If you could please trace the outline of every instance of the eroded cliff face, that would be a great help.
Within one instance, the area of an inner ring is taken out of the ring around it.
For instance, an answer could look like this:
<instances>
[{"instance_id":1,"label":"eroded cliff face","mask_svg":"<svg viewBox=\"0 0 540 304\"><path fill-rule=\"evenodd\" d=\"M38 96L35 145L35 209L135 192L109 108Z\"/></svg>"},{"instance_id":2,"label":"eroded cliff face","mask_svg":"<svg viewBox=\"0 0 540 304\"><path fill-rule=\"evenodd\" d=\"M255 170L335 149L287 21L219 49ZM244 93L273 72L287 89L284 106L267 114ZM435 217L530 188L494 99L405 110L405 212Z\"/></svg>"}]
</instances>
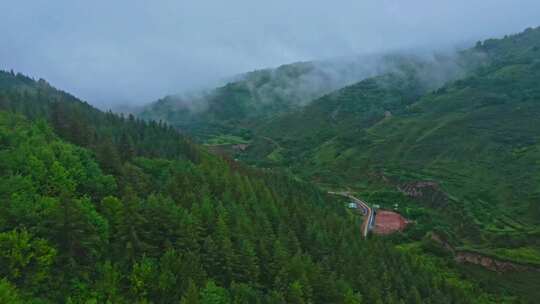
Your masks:
<instances>
[{"instance_id":1,"label":"eroded cliff face","mask_svg":"<svg viewBox=\"0 0 540 304\"><path fill-rule=\"evenodd\" d=\"M432 232L429 238L454 256L454 260L458 263L468 263L482 266L490 270L499 272L522 271L540 271L540 268L516 263L492 257L476 252L457 249L445 239L436 233ZM438 183L431 181L417 181L402 184L397 187L399 191L412 198L416 199L436 208L440 208L446 206L449 199Z\"/></svg>"},{"instance_id":2,"label":"eroded cliff face","mask_svg":"<svg viewBox=\"0 0 540 304\"><path fill-rule=\"evenodd\" d=\"M456 262L462 264L467 263L479 265L490 270L499 272L520 271L540 271L540 268L519 264L495 258L476 252L456 249L439 235L435 233L431 233L430 238L433 241L437 243L447 251L452 253Z\"/></svg>"},{"instance_id":3,"label":"eroded cliff face","mask_svg":"<svg viewBox=\"0 0 540 304\"><path fill-rule=\"evenodd\" d=\"M459 263L469 263L483 266L484 267L493 271L503 272L514 271L540 271L540 269L532 267L501 260L483 255L478 253L466 251L458 251L455 256L455 261Z\"/></svg>"}]
</instances>

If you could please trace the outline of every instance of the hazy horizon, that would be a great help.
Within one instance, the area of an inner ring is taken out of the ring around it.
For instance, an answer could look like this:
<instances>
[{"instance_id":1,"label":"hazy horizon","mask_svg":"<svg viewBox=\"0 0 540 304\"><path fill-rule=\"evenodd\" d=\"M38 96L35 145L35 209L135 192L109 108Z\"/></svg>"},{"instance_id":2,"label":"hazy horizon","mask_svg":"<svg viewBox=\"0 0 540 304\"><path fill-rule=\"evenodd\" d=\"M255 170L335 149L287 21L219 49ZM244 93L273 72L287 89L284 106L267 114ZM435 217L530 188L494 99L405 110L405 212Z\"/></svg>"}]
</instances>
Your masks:
<instances>
[{"instance_id":1,"label":"hazy horizon","mask_svg":"<svg viewBox=\"0 0 540 304\"><path fill-rule=\"evenodd\" d=\"M64 0L52 2L36 1L5 2L0 4L0 10L4 13L0 23L3 40L0 50L0 69L14 70L36 78L44 78L52 84L102 108L109 108L121 104L140 105L170 94L210 86L225 78L248 71L295 62L403 50L429 52L435 50L449 50L489 38L495 38L540 25L540 2L530 0L516 1L477 1L473 4L463 0L440 4L429 1L339 1L332 4L316 1L257 3L244 0L229 2L200 1L196 3L127 1L79 3Z\"/></svg>"}]
</instances>

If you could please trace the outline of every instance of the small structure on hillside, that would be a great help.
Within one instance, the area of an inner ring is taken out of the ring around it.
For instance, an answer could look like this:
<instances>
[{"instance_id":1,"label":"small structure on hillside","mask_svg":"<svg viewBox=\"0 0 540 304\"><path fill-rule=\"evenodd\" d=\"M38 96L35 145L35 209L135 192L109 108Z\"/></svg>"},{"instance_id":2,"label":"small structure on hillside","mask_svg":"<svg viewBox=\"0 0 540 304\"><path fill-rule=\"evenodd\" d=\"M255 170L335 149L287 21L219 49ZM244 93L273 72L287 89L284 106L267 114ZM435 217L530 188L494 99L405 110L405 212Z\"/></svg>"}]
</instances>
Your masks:
<instances>
[{"instance_id":1,"label":"small structure on hillside","mask_svg":"<svg viewBox=\"0 0 540 304\"><path fill-rule=\"evenodd\" d=\"M352 202L351 201L348 205L348 208L353 209L357 209L358 207L356 203Z\"/></svg>"},{"instance_id":2,"label":"small structure on hillside","mask_svg":"<svg viewBox=\"0 0 540 304\"><path fill-rule=\"evenodd\" d=\"M232 146L233 150L240 151L245 151L248 147L250 145L246 144L236 144Z\"/></svg>"}]
</instances>

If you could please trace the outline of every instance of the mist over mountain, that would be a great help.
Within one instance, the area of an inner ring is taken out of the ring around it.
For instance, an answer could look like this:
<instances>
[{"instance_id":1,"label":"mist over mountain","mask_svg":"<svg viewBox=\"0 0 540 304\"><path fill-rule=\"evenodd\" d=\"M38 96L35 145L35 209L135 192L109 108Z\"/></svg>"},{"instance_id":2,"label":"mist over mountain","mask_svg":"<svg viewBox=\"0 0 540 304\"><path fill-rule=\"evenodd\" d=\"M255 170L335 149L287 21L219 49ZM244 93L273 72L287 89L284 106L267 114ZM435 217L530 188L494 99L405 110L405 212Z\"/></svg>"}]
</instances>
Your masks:
<instances>
[{"instance_id":1,"label":"mist over mountain","mask_svg":"<svg viewBox=\"0 0 540 304\"><path fill-rule=\"evenodd\" d=\"M7 70L13 69L31 76L45 79L104 109L110 108L120 104L139 105L171 94L216 87L233 75L294 62L307 61L318 61L325 58L385 53L400 50L428 51L451 48L518 31L537 23L540 4L537 0L509 1L469 1L463 0L438 2L423 0L405 1L362 1L342 0L331 5L323 1L276 1L261 3L243 0L226 3L214 1L181 2L168 0L159 2L137 1L103 1L79 2L62 0L51 3L24 0L15 2L3 1L0 5L1 16L0 27L3 41L0 47L0 68Z\"/></svg>"},{"instance_id":2,"label":"mist over mountain","mask_svg":"<svg viewBox=\"0 0 540 304\"><path fill-rule=\"evenodd\" d=\"M328 93L356 83L364 79L385 74L402 75L413 72L424 90L433 90L448 82L463 76L474 67L484 63L484 54L470 49L466 51L458 51L434 53L392 53L367 56L353 56L336 58L322 61L300 62L280 66L274 69L259 70L239 75L225 85L209 90L167 96L137 111L139 116L145 119L161 120L170 124L202 141L235 130L243 129L243 136L247 135L252 126L260 124L261 120L270 119L274 116L300 108Z\"/></svg>"},{"instance_id":3,"label":"mist over mountain","mask_svg":"<svg viewBox=\"0 0 540 304\"><path fill-rule=\"evenodd\" d=\"M0 304L106 303L123 304L366 304L537 304L540 297L540 29L539 0L477 0L277 1L143 1L46 1L0 1L0 299Z\"/></svg>"},{"instance_id":4,"label":"mist over mountain","mask_svg":"<svg viewBox=\"0 0 540 304\"><path fill-rule=\"evenodd\" d=\"M457 50L448 50L440 52L422 53L407 52L340 57L317 61L301 62L282 65L276 68L268 68L245 73L231 77L226 83L234 83L245 82L248 89L257 101L264 104L275 102L274 98L287 99L289 103L301 106L323 94L356 82L365 78L393 71L399 70L400 66L408 62L422 62L436 66L424 74L425 80L441 84L464 72L464 68L456 60ZM180 107L186 107L195 112L203 110L207 107L206 102L209 97L211 89L206 89L198 92L193 90L172 95L166 97L171 103L175 103Z\"/></svg>"}]
</instances>

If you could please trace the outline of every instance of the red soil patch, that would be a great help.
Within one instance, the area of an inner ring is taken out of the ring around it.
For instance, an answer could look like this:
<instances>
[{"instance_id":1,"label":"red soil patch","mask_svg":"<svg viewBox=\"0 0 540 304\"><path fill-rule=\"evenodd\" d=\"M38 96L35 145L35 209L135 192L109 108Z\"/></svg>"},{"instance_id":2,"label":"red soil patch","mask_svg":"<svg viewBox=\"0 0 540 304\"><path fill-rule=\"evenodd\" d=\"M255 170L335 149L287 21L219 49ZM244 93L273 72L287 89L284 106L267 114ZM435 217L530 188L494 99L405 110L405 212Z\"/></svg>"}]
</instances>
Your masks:
<instances>
[{"instance_id":1,"label":"red soil patch","mask_svg":"<svg viewBox=\"0 0 540 304\"><path fill-rule=\"evenodd\" d=\"M382 210L378 210L376 214L375 221L374 233L377 234L384 235L392 233L397 231L401 231L405 229L409 221L398 213L392 211Z\"/></svg>"}]
</instances>

